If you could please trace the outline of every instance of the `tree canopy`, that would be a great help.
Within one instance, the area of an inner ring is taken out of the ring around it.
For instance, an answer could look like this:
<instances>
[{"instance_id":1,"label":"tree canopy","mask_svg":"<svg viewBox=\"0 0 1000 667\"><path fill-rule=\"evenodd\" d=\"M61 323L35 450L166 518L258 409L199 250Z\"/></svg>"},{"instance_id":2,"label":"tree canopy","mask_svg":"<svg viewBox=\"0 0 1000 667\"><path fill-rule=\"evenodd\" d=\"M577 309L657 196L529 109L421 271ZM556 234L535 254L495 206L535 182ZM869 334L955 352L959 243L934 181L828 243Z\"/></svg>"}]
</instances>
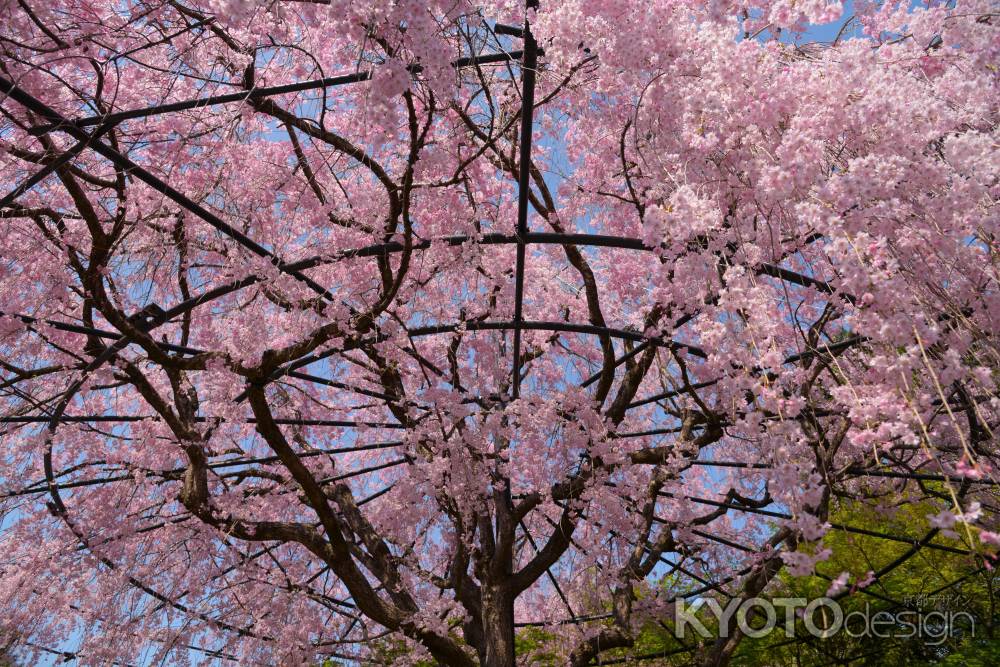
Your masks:
<instances>
[{"instance_id":1,"label":"tree canopy","mask_svg":"<svg viewBox=\"0 0 1000 667\"><path fill-rule=\"evenodd\" d=\"M37 657L47 652L86 664L184 662L314 665L325 661L513 667L540 653L575 667L642 654L644 643L686 602L706 598L745 601L789 589L859 601L866 590L895 595L892 573L920 562L990 567L1000 538L995 491L1000 481L1000 346L997 12L989 0L897 2L622 0L393 0L0 0L0 505L0 632ZM746 635L733 615L710 641L689 642L687 660L710 666L734 662ZM823 23L837 28L825 43L799 44L794 36ZM854 539L878 543L883 558L860 564Z\"/></svg>"}]
</instances>

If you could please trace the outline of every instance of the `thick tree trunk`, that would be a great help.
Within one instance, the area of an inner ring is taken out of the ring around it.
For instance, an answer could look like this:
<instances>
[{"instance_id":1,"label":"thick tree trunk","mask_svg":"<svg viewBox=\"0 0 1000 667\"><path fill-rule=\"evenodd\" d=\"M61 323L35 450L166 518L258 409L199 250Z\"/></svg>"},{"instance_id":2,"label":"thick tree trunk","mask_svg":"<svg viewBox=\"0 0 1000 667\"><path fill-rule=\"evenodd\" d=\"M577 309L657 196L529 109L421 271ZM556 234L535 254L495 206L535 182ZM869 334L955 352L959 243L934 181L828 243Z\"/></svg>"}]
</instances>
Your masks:
<instances>
[{"instance_id":1,"label":"thick tree trunk","mask_svg":"<svg viewBox=\"0 0 1000 667\"><path fill-rule=\"evenodd\" d=\"M480 655L484 667L515 667L514 632L514 615L513 611L514 597L506 584L502 583L498 585L484 586L482 590L482 615L484 639L483 650Z\"/></svg>"}]
</instances>

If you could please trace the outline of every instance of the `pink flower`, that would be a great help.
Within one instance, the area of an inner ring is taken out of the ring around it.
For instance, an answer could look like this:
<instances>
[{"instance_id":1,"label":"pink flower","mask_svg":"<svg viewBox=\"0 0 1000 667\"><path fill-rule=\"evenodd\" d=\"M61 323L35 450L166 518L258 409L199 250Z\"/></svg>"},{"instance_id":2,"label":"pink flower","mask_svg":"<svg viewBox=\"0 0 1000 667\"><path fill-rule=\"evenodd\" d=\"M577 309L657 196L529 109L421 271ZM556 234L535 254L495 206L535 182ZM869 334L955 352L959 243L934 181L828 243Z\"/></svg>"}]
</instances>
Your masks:
<instances>
[{"instance_id":1,"label":"pink flower","mask_svg":"<svg viewBox=\"0 0 1000 667\"><path fill-rule=\"evenodd\" d=\"M847 584L849 577L849 572L844 571L833 580L825 593L826 597L834 597L848 588Z\"/></svg>"}]
</instances>

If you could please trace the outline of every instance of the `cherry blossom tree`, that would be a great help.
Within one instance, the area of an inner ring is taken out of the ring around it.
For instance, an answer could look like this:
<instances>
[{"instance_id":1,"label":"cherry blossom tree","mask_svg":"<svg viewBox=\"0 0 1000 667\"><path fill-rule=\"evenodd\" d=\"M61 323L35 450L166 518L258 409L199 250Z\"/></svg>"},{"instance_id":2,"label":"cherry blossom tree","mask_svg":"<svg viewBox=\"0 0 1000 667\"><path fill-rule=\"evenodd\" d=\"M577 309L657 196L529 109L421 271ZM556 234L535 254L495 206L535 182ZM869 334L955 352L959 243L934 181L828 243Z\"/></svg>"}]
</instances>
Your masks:
<instances>
[{"instance_id":1,"label":"cherry blossom tree","mask_svg":"<svg viewBox=\"0 0 1000 667\"><path fill-rule=\"evenodd\" d=\"M906 558L946 537L986 568L1000 539L994 491L1000 478L998 374L998 14L988 0L922 4L854 2L850 17L836 1L543 0L540 4L501 0L2 0L0 50L0 365L2 393L0 627L31 651L64 653L86 664L173 661L314 664L327 658L367 661L398 645L399 661L511 667L534 659L514 649L520 627L546 628L545 652L577 667L632 648L642 625L670 618L677 601L706 594L746 600L767 592L780 571L809 576L831 554L818 543L829 530L865 530L829 523L830 505L847 498L886 510L916 499L939 508L919 535L882 535L911 543ZM731 618L728 636L688 646L699 664L726 665L743 636ZM866 583L833 577L831 597L890 575L895 562L876 563ZM795 45L808 24L843 26L830 43Z\"/></svg>"}]
</instances>

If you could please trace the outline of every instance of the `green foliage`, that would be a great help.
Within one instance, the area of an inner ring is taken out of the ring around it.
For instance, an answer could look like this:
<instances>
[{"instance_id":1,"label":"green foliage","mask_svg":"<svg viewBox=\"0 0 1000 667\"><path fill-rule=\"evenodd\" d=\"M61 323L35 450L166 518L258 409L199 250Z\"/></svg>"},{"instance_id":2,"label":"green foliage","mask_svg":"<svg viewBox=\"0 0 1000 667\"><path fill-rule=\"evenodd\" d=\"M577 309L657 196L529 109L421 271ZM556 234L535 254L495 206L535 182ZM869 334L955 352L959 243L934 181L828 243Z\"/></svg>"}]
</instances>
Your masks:
<instances>
[{"instance_id":1,"label":"green foliage","mask_svg":"<svg viewBox=\"0 0 1000 667\"><path fill-rule=\"evenodd\" d=\"M805 641L790 643L780 631L760 640L745 639L736 664L790 664L803 665L836 663L857 665L912 664L938 664L993 637L997 621L997 579L994 572L984 568L980 557L953 553L924 547L870 586L838 600L847 620L844 630L826 639L812 638L799 623L796 634ZM832 529L822 542L834 552L829 561L820 565L815 576L799 578L782 575L779 589L790 597L816 598L825 595L833 578L848 571L852 584L896 561L911 551L912 544ZM831 512L831 523L909 539L916 543L930 529L927 516L941 509L927 501L906 503L902 502L889 510L857 502L835 504ZM880 614L891 622L874 630L863 622ZM935 537L933 544L965 549L962 541Z\"/></svg>"},{"instance_id":2,"label":"green foliage","mask_svg":"<svg viewBox=\"0 0 1000 667\"><path fill-rule=\"evenodd\" d=\"M554 635L551 631L540 628L529 627L520 629L515 638L515 651L517 656L530 657L531 664L537 667L555 667L561 664L560 657L550 648Z\"/></svg>"},{"instance_id":3,"label":"green foliage","mask_svg":"<svg viewBox=\"0 0 1000 667\"><path fill-rule=\"evenodd\" d=\"M764 638L744 637L731 663L740 667L805 667L834 664L857 666L905 665L1000 666L1000 613L1000 579L981 557L923 548L869 587L838 599L850 628L823 639L810 636L800 619L795 625L795 637L788 638L783 631L783 609L778 609L778 627ZM817 568L817 575L796 578L783 572L767 591L766 597L824 598L834 578L846 571L852 584L896 561L911 549L912 544L832 528L819 546L830 548L834 554ZM928 516L941 510L928 501L907 503L905 498L894 508L878 508L874 504L834 502L830 518L832 523L917 541L929 530ZM649 657L643 664L664 667L691 664L692 656L709 645L718 632L715 617L704 607L696 615L713 636L705 640L692 631L682 644L673 636L672 621L647 625L628 655ZM960 535L958 540L935 537L933 544L968 550L968 535ZM881 638L861 623L861 614L870 619L882 611L888 622L877 627Z\"/></svg>"},{"instance_id":4,"label":"green foliage","mask_svg":"<svg viewBox=\"0 0 1000 667\"><path fill-rule=\"evenodd\" d=\"M940 665L944 667L994 667L1000 664L1000 640L994 639L985 640L971 640L936 663L925 663L929 665Z\"/></svg>"}]
</instances>

